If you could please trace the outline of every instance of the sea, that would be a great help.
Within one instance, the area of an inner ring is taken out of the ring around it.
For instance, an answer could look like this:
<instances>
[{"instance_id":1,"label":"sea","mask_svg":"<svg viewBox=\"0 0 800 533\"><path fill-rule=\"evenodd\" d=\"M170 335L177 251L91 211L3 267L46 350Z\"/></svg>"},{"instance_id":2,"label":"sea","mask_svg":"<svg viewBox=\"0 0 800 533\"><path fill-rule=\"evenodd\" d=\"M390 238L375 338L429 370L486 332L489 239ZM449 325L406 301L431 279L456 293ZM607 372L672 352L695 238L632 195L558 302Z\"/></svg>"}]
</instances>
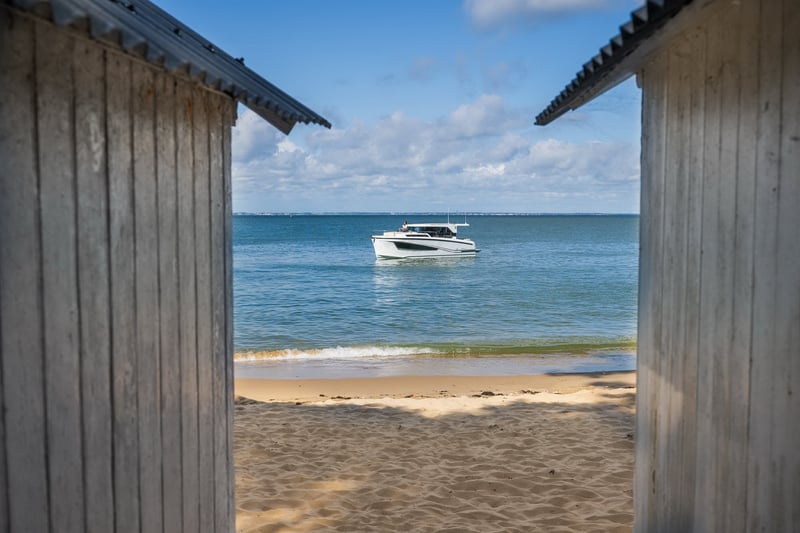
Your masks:
<instances>
[{"instance_id":1,"label":"sea","mask_svg":"<svg viewBox=\"0 0 800 533\"><path fill-rule=\"evenodd\" d=\"M639 217L635 215L543 215L422 213L418 214L287 214L234 215L233 230L235 376L280 379L363 377L414 375L504 375L631 370L635 369ZM369 236L398 228L405 219L411 224L431 222L469 223L469 227L459 229L459 236L473 239L481 251L474 257L427 259L376 259Z\"/></svg>"}]
</instances>

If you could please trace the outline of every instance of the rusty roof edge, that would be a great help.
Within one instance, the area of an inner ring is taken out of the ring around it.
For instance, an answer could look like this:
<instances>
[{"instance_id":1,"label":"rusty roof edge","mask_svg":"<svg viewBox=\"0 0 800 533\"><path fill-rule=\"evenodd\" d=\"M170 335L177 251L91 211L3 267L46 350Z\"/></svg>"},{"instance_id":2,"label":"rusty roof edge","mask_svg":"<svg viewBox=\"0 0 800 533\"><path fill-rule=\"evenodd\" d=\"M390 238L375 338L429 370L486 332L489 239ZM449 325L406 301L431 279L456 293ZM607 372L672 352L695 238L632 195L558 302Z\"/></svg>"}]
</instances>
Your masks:
<instances>
[{"instance_id":1,"label":"rusty roof edge","mask_svg":"<svg viewBox=\"0 0 800 533\"><path fill-rule=\"evenodd\" d=\"M693 0L648 0L643 6L631 13L631 20L620 26L620 32L609 40L608 44L600 48L599 54L587 61L573 79L550 103L536 118L535 125L545 126L568 111L575 109L624 80L634 73L635 66L625 63L635 56L634 52L646 41L660 30Z\"/></svg>"},{"instance_id":2,"label":"rusty roof edge","mask_svg":"<svg viewBox=\"0 0 800 533\"><path fill-rule=\"evenodd\" d=\"M50 20L60 26L74 25L88 19L88 30L92 38L109 38L127 52L143 57L149 62L173 72L184 71L189 77L210 88L222 91L251 109L287 135L297 122L318 124L330 129L331 123L244 65L244 61L232 57L148 0L0 0L22 10L41 16L40 5L50 6Z\"/></svg>"}]
</instances>

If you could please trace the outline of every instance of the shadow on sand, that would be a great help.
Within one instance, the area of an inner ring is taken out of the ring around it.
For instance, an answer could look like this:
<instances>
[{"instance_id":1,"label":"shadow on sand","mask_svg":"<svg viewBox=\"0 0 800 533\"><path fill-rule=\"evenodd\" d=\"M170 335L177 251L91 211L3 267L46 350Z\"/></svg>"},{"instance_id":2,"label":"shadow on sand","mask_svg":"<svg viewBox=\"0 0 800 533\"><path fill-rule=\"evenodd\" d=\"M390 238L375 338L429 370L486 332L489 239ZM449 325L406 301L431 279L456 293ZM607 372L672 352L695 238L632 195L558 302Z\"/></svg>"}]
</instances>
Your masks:
<instances>
[{"instance_id":1,"label":"shadow on sand","mask_svg":"<svg viewBox=\"0 0 800 533\"><path fill-rule=\"evenodd\" d=\"M479 408L433 416L412 407L389 407L379 401L308 403L236 401L235 439L237 531L280 532L340 531L344 532L397 531L432 532L631 531L632 501L634 402L633 393L601 394L603 400L589 404L531 402L534 396L492 398Z\"/></svg>"}]
</instances>

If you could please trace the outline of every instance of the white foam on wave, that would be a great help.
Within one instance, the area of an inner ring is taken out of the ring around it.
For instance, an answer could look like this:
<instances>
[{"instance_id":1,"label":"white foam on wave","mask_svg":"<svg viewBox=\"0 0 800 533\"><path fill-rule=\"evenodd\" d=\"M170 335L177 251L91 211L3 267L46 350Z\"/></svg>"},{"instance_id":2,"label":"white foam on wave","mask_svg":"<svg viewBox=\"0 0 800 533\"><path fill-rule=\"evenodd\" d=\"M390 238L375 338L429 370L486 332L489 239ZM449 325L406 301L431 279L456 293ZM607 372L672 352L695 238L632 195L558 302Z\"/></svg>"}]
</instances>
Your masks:
<instances>
[{"instance_id":1,"label":"white foam on wave","mask_svg":"<svg viewBox=\"0 0 800 533\"><path fill-rule=\"evenodd\" d=\"M360 346L352 346L344 347L338 346L331 348L304 350L295 350L291 349L270 351L255 351L237 352L234 356L234 360L240 362L249 362L286 359L351 359L375 357L397 357L424 354L435 354L440 352L429 348L419 347Z\"/></svg>"}]
</instances>

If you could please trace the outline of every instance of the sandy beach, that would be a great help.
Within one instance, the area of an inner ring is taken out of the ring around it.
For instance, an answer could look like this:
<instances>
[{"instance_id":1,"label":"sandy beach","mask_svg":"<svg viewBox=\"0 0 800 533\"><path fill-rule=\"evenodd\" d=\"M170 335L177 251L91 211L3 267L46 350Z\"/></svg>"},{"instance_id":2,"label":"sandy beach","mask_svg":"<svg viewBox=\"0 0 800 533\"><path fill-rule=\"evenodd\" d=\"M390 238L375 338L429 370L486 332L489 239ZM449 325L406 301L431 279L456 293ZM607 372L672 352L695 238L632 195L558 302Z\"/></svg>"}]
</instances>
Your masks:
<instances>
[{"instance_id":1,"label":"sandy beach","mask_svg":"<svg viewBox=\"0 0 800 533\"><path fill-rule=\"evenodd\" d=\"M632 522L632 496L635 378L634 372L490 377L456 377L448 376L301 380L237 379L234 442L236 470L236 527L238 532L516 532L631 531Z\"/></svg>"}]
</instances>

